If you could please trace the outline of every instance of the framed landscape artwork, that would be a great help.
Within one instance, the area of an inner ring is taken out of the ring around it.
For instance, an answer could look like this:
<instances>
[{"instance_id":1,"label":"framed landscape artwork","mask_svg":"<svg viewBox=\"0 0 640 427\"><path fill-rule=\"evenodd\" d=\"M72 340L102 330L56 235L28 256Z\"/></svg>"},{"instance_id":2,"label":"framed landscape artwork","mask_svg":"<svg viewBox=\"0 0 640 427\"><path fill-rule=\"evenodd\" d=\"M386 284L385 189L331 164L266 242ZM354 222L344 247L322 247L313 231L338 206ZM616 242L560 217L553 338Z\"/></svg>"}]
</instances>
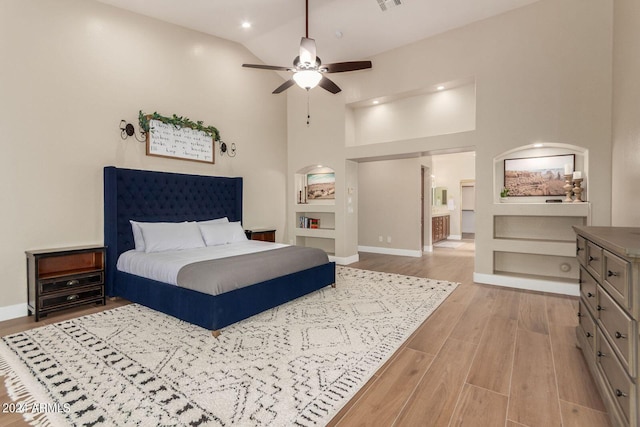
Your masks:
<instances>
[{"instance_id":1,"label":"framed landscape artwork","mask_svg":"<svg viewBox=\"0 0 640 427\"><path fill-rule=\"evenodd\" d=\"M307 174L307 200L330 199L335 199L335 173L315 173Z\"/></svg>"},{"instance_id":2,"label":"framed landscape artwork","mask_svg":"<svg viewBox=\"0 0 640 427\"><path fill-rule=\"evenodd\" d=\"M559 155L527 158L509 159L504 159L504 186L508 191L508 196L564 196L565 192L563 186L565 185L564 178L565 166L570 164L570 170L573 171L575 163L575 155L571 154L569 155Z\"/></svg>"}]
</instances>

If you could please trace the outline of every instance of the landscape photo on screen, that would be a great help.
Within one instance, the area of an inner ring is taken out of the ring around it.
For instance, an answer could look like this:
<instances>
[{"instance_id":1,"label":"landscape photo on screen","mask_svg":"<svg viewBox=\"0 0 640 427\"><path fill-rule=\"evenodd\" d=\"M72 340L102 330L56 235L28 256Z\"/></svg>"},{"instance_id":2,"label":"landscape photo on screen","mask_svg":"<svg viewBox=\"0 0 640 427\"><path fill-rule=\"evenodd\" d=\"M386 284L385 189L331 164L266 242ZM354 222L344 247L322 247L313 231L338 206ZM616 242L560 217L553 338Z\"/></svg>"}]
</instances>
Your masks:
<instances>
[{"instance_id":1,"label":"landscape photo on screen","mask_svg":"<svg viewBox=\"0 0 640 427\"><path fill-rule=\"evenodd\" d=\"M508 191L508 196L561 196L565 195L564 187L565 183L564 177L565 165L570 165L570 170L574 170L575 155L560 155L540 157L509 159L504 159L504 186Z\"/></svg>"},{"instance_id":2,"label":"landscape photo on screen","mask_svg":"<svg viewBox=\"0 0 640 427\"><path fill-rule=\"evenodd\" d=\"M335 173L331 173L315 173L307 174L307 200L320 199L335 199Z\"/></svg>"}]
</instances>

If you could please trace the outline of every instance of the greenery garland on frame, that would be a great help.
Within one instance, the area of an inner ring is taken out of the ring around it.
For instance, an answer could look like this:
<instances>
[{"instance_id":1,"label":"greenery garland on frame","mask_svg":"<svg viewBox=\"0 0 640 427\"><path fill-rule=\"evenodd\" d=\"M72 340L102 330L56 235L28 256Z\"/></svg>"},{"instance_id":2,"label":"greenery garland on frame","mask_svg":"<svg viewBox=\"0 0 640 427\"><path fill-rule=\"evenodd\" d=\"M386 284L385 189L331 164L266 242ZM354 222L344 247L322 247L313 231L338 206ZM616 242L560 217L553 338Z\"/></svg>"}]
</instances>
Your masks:
<instances>
[{"instance_id":1,"label":"greenery garland on frame","mask_svg":"<svg viewBox=\"0 0 640 427\"><path fill-rule=\"evenodd\" d=\"M166 117L161 115L156 112L152 114L146 115L140 109L139 114L139 125L144 132L150 132L150 120L157 120L163 123L172 125L177 128L187 127L201 131L210 136L216 141L220 141L220 132L213 126L204 126L202 121L193 122L193 121L186 117L178 116L174 114L172 117Z\"/></svg>"}]
</instances>

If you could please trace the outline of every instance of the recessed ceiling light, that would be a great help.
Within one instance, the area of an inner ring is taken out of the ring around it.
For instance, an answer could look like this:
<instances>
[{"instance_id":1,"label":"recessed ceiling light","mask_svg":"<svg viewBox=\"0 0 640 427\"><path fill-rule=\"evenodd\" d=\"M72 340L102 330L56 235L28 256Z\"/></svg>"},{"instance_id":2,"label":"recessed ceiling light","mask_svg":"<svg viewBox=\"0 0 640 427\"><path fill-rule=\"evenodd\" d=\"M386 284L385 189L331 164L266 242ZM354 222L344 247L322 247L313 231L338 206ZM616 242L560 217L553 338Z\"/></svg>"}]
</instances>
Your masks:
<instances>
[{"instance_id":1,"label":"recessed ceiling light","mask_svg":"<svg viewBox=\"0 0 640 427\"><path fill-rule=\"evenodd\" d=\"M439 85L438 87L437 85L437 90L438 90L440 91L445 89L445 86L441 85Z\"/></svg>"},{"instance_id":2,"label":"recessed ceiling light","mask_svg":"<svg viewBox=\"0 0 640 427\"><path fill-rule=\"evenodd\" d=\"M380 101L376 100L374 100L373 103L375 105L379 104Z\"/></svg>"},{"instance_id":3,"label":"recessed ceiling light","mask_svg":"<svg viewBox=\"0 0 640 427\"><path fill-rule=\"evenodd\" d=\"M247 29L251 28L251 23L247 21L246 21L241 24L242 28Z\"/></svg>"},{"instance_id":4,"label":"recessed ceiling light","mask_svg":"<svg viewBox=\"0 0 640 427\"><path fill-rule=\"evenodd\" d=\"M537 148L543 147L543 144L541 143L536 143L533 145L536 149Z\"/></svg>"}]
</instances>

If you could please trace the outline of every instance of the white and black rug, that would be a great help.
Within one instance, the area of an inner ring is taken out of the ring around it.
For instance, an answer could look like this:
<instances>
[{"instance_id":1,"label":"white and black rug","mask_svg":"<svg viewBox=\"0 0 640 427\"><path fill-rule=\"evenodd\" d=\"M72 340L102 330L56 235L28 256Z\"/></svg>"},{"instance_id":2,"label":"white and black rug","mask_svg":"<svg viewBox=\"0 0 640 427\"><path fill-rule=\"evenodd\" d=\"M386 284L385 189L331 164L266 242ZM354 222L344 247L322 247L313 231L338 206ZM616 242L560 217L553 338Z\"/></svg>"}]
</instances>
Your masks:
<instances>
[{"instance_id":1,"label":"white and black rug","mask_svg":"<svg viewBox=\"0 0 640 427\"><path fill-rule=\"evenodd\" d=\"M0 371L13 402L6 408L12 412L22 411L28 422L44 425L121 425L301 426L324 425L335 415L407 338L456 287L455 283L341 267L337 267L337 288L326 288L223 329L220 339L214 339L209 331L139 305L134 304L4 337L0 345Z\"/></svg>"}]
</instances>

